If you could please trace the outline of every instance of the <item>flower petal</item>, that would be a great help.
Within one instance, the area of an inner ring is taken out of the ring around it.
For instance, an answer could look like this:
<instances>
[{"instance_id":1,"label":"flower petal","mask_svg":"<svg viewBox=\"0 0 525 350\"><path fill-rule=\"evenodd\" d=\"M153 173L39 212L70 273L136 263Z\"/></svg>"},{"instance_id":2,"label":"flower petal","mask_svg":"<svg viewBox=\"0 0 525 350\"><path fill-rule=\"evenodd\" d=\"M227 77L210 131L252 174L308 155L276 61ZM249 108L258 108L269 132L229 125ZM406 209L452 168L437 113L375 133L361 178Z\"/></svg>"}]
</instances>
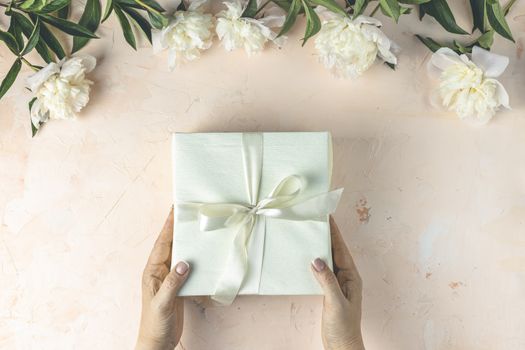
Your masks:
<instances>
[{"instance_id":1,"label":"flower petal","mask_svg":"<svg viewBox=\"0 0 525 350\"><path fill-rule=\"evenodd\" d=\"M492 53L477 46L474 46L472 50L472 61L477 65L484 70L485 76L494 78L500 76L505 70L509 63L509 58L505 56Z\"/></svg>"},{"instance_id":2,"label":"flower petal","mask_svg":"<svg viewBox=\"0 0 525 350\"><path fill-rule=\"evenodd\" d=\"M168 67L170 71L172 71L176 68L177 64L177 51L172 49L173 50L169 50L168 57Z\"/></svg>"},{"instance_id":3,"label":"flower petal","mask_svg":"<svg viewBox=\"0 0 525 350\"><path fill-rule=\"evenodd\" d=\"M241 17L243 12L244 12L244 7L240 1L238 0L235 0L231 1L227 1L222 3L227 7L227 10L220 11L217 15L218 17L222 17L230 19L237 19Z\"/></svg>"},{"instance_id":4,"label":"flower petal","mask_svg":"<svg viewBox=\"0 0 525 350\"><path fill-rule=\"evenodd\" d=\"M506 108L509 109L511 108L510 105L509 97L507 92L503 85L498 81L494 80L497 86L496 95L497 93L498 100L501 105Z\"/></svg>"},{"instance_id":5,"label":"flower petal","mask_svg":"<svg viewBox=\"0 0 525 350\"><path fill-rule=\"evenodd\" d=\"M84 67L85 69L85 73L89 73L90 72L96 67L96 62L97 64L96 58L92 56L83 54L79 54L74 57L77 57L81 59L81 63Z\"/></svg>"},{"instance_id":6,"label":"flower petal","mask_svg":"<svg viewBox=\"0 0 525 350\"><path fill-rule=\"evenodd\" d=\"M362 15L360 15L353 20L353 23L357 25L366 24L372 25L377 27L381 27L382 26L382 22L375 18Z\"/></svg>"},{"instance_id":7,"label":"flower petal","mask_svg":"<svg viewBox=\"0 0 525 350\"><path fill-rule=\"evenodd\" d=\"M188 11L196 11L208 1L209 0L194 0L192 1L191 1L188 7ZM178 0L179 4L181 0Z\"/></svg>"},{"instance_id":8,"label":"flower petal","mask_svg":"<svg viewBox=\"0 0 525 350\"><path fill-rule=\"evenodd\" d=\"M282 27L285 21L285 15L269 15L259 19L260 22L266 26L270 28Z\"/></svg>"},{"instance_id":9,"label":"flower petal","mask_svg":"<svg viewBox=\"0 0 525 350\"><path fill-rule=\"evenodd\" d=\"M44 111L42 106L39 100L37 98L33 104L30 114L32 123L35 127L35 128L39 129L40 125L46 122L49 118L49 113L48 111Z\"/></svg>"},{"instance_id":10,"label":"flower petal","mask_svg":"<svg viewBox=\"0 0 525 350\"><path fill-rule=\"evenodd\" d=\"M391 51L391 42L389 38L377 27L367 24L366 24L361 27L362 31L366 38L376 43L379 51L378 54L384 61L394 64L397 64L397 59L395 55Z\"/></svg>"},{"instance_id":11,"label":"flower petal","mask_svg":"<svg viewBox=\"0 0 525 350\"><path fill-rule=\"evenodd\" d=\"M166 47L163 42L163 31L157 30L153 30L152 33L152 41L153 53L156 54L160 53L160 52L166 48Z\"/></svg>"},{"instance_id":12,"label":"flower petal","mask_svg":"<svg viewBox=\"0 0 525 350\"><path fill-rule=\"evenodd\" d=\"M444 70L452 65L459 64L464 64L459 55L451 49L447 47L442 47L432 54L430 61L430 63L441 70Z\"/></svg>"},{"instance_id":13,"label":"flower petal","mask_svg":"<svg viewBox=\"0 0 525 350\"><path fill-rule=\"evenodd\" d=\"M58 64L53 62L48 65L37 72L30 76L26 79L26 83L29 89L34 92L51 76L60 72L60 68Z\"/></svg>"},{"instance_id":14,"label":"flower petal","mask_svg":"<svg viewBox=\"0 0 525 350\"><path fill-rule=\"evenodd\" d=\"M326 7L319 5L314 8L314 10L320 18L326 21L327 20L329 20L337 18L343 18L343 16L332 11L327 9Z\"/></svg>"}]
</instances>

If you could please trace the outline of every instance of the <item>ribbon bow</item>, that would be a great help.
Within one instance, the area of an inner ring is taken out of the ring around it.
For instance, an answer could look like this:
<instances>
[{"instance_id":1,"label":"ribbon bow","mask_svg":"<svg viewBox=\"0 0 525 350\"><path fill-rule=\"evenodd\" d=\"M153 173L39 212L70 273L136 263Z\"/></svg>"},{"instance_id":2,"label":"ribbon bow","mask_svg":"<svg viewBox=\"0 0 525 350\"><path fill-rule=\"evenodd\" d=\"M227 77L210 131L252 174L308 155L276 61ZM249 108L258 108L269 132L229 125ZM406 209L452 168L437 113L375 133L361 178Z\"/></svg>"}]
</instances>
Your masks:
<instances>
[{"instance_id":1,"label":"ribbon bow","mask_svg":"<svg viewBox=\"0 0 525 350\"><path fill-rule=\"evenodd\" d=\"M211 231L227 228L237 230L226 263L224 271L220 277L212 298L222 304L231 304L243 285L249 266L249 260L253 265L249 267L257 273L260 281L264 243L264 239L266 218L276 218L290 220L326 220L326 215L334 212L341 196L343 189L322 193L308 198L301 198L301 193L305 185L304 179L296 175L287 176L277 184L267 197L259 200L259 188L262 170L263 137L261 133L244 133L243 138L243 156L245 175L249 204L227 203L194 203L184 202L176 205L177 218L195 217L187 213L196 213L201 231ZM259 234L257 241L252 243L259 253L250 258L248 254L248 246L254 231ZM254 289L255 294L258 289L258 285Z\"/></svg>"}]
</instances>

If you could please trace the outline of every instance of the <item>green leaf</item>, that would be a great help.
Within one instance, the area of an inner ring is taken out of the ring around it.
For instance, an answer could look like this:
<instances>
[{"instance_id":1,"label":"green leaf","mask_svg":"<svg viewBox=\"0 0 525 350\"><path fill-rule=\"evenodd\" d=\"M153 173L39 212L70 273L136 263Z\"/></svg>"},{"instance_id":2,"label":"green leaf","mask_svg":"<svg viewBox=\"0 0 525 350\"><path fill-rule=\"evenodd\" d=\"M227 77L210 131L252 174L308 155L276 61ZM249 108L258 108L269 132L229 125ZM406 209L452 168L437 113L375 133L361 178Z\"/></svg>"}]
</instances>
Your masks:
<instances>
[{"instance_id":1,"label":"green leaf","mask_svg":"<svg viewBox=\"0 0 525 350\"><path fill-rule=\"evenodd\" d=\"M73 36L79 36L89 38L98 38L93 32L83 26L67 20L62 19L48 15L40 15L39 17L45 22L55 27L64 32Z\"/></svg>"},{"instance_id":2,"label":"green leaf","mask_svg":"<svg viewBox=\"0 0 525 350\"><path fill-rule=\"evenodd\" d=\"M504 12L501 6L498 1L494 1L493 3L489 3L487 7L487 17L490 24L495 31L502 36L510 41L515 42L512 35L511 31L505 18Z\"/></svg>"},{"instance_id":3,"label":"green leaf","mask_svg":"<svg viewBox=\"0 0 525 350\"><path fill-rule=\"evenodd\" d=\"M38 13L43 13L41 14L56 12L54 11L58 11L67 6L70 4L71 0L53 0L47 4L38 11L35 12Z\"/></svg>"},{"instance_id":4,"label":"green leaf","mask_svg":"<svg viewBox=\"0 0 525 350\"><path fill-rule=\"evenodd\" d=\"M23 15L17 12L13 12L12 16L15 18L23 33L26 38L30 37L34 27L33 23L29 19ZM36 49L39 54L46 63L49 63L53 61L53 58L44 42L40 41L36 44Z\"/></svg>"},{"instance_id":5,"label":"green leaf","mask_svg":"<svg viewBox=\"0 0 525 350\"><path fill-rule=\"evenodd\" d=\"M184 1L180 1L179 5L178 5L176 10L179 11L186 11L187 9L185 4Z\"/></svg>"},{"instance_id":6,"label":"green leaf","mask_svg":"<svg viewBox=\"0 0 525 350\"><path fill-rule=\"evenodd\" d=\"M470 53L472 49L464 46L456 40L453 40L453 44L456 51L460 54Z\"/></svg>"},{"instance_id":7,"label":"green leaf","mask_svg":"<svg viewBox=\"0 0 525 350\"><path fill-rule=\"evenodd\" d=\"M71 5L69 3L68 5L64 7L57 11L57 17L58 17L65 20L69 17L70 9Z\"/></svg>"},{"instance_id":8,"label":"green leaf","mask_svg":"<svg viewBox=\"0 0 525 350\"><path fill-rule=\"evenodd\" d=\"M29 110L31 112L32 107L34 103L37 99L35 96L34 98L32 98L28 104Z\"/></svg>"},{"instance_id":9,"label":"green leaf","mask_svg":"<svg viewBox=\"0 0 525 350\"><path fill-rule=\"evenodd\" d=\"M40 125L36 126L34 125L32 120L30 116L30 120L32 132L32 137L34 137L37 133L39 129ZM31 117L31 112L33 105L37 99L35 96L34 98L29 101L28 106L29 111Z\"/></svg>"},{"instance_id":10,"label":"green leaf","mask_svg":"<svg viewBox=\"0 0 525 350\"><path fill-rule=\"evenodd\" d=\"M347 14L343 8L334 0L310 0L311 3L322 6L335 13L338 13L346 17L348 15Z\"/></svg>"},{"instance_id":11,"label":"green leaf","mask_svg":"<svg viewBox=\"0 0 525 350\"><path fill-rule=\"evenodd\" d=\"M292 0L290 7L290 8L287 14L284 22L278 35L278 37L279 37L283 35L289 31L293 26L295 22L299 12L301 10L302 6L301 0Z\"/></svg>"},{"instance_id":12,"label":"green leaf","mask_svg":"<svg viewBox=\"0 0 525 350\"><path fill-rule=\"evenodd\" d=\"M83 26L94 33L97 29L99 25L101 18L101 6L99 0L87 0L84 11L79 21L79 25ZM73 38L72 54L78 51L82 48L89 42L90 38L80 37L77 36Z\"/></svg>"},{"instance_id":13,"label":"green leaf","mask_svg":"<svg viewBox=\"0 0 525 350\"><path fill-rule=\"evenodd\" d=\"M304 46L308 39L313 36L320 31L321 27L321 22L319 17L312 7L307 4L305 0L301 0L305 11L306 19L306 24L305 37L304 35L302 46Z\"/></svg>"},{"instance_id":14,"label":"green leaf","mask_svg":"<svg viewBox=\"0 0 525 350\"><path fill-rule=\"evenodd\" d=\"M417 38L428 48L433 52L435 52L443 46L429 37L424 37L420 35L416 35Z\"/></svg>"},{"instance_id":15,"label":"green leaf","mask_svg":"<svg viewBox=\"0 0 525 350\"><path fill-rule=\"evenodd\" d=\"M430 2L419 5L424 11L427 14L433 17L449 32L457 34L469 34L464 30L458 26L452 13L446 1L444 0L433 0Z\"/></svg>"},{"instance_id":16,"label":"green leaf","mask_svg":"<svg viewBox=\"0 0 525 350\"><path fill-rule=\"evenodd\" d=\"M509 12L511 8L514 4L517 1L515 0L512 0L508 1L506 5L505 5L503 9L504 13L504 14L506 17Z\"/></svg>"},{"instance_id":17,"label":"green leaf","mask_svg":"<svg viewBox=\"0 0 525 350\"><path fill-rule=\"evenodd\" d=\"M494 39L494 31L492 30L490 30L480 36L477 40L477 42L481 48L490 49L493 43Z\"/></svg>"},{"instance_id":18,"label":"green leaf","mask_svg":"<svg viewBox=\"0 0 525 350\"><path fill-rule=\"evenodd\" d=\"M35 0L26 0L20 4L19 7L20 8L26 10L24 9L29 9L35 2Z\"/></svg>"},{"instance_id":19,"label":"green leaf","mask_svg":"<svg viewBox=\"0 0 525 350\"><path fill-rule=\"evenodd\" d=\"M25 1L21 3L18 7L24 10L30 8L31 6L36 1L34 0L25 0Z\"/></svg>"},{"instance_id":20,"label":"green leaf","mask_svg":"<svg viewBox=\"0 0 525 350\"><path fill-rule=\"evenodd\" d=\"M115 6L114 9L120 23L125 39L131 47L136 50L136 43L134 35L130 24L124 13L122 11L119 6Z\"/></svg>"},{"instance_id":21,"label":"green leaf","mask_svg":"<svg viewBox=\"0 0 525 350\"><path fill-rule=\"evenodd\" d=\"M147 7L151 8L157 11L158 12L165 12L165 10L159 3L154 0L141 0L139 1L146 5L147 5ZM131 1L135 1L137 0L133 0Z\"/></svg>"},{"instance_id":22,"label":"green leaf","mask_svg":"<svg viewBox=\"0 0 525 350\"><path fill-rule=\"evenodd\" d=\"M16 17L11 17L10 25L8 29L8 33L12 34L16 41L18 46L18 48L17 52L18 52L20 48L24 46L24 42L21 29L17 22Z\"/></svg>"},{"instance_id":23,"label":"green leaf","mask_svg":"<svg viewBox=\"0 0 525 350\"><path fill-rule=\"evenodd\" d=\"M27 54L35 47L38 42L40 38L40 22L38 19L31 33L25 46L20 55L23 56Z\"/></svg>"},{"instance_id":24,"label":"green leaf","mask_svg":"<svg viewBox=\"0 0 525 350\"><path fill-rule=\"evenodd\" d=\"M412 8L403 6L400 6L400 11L401 15L408 14L410 14L412 10Z\"/></svg>"},{"instance_id":25,"label":"green leaf","mask_svg":"<svg viewBox=\"0 0 525 350\"><path fill-rule=\"evenodd\" d=\"M162 8L156 1L152 0L116 0L115 2L122 6L120 7L132 7L138 9L147 9L148 11L152 10L158 12L158 13L165 12L164 8Z\"/></svg>"},{"instance_id":26,"label":"green leaf","mask_svg":"<svg viewBox=\"0 0 525 350\"><path fill-rule=\"evenodd\" d=\"M421 21L424 16L425 16L425 12L424 8L420 5L419 7L418 5L418 17L420 21Z\"/></svg>"},{"instance_id":27,"label":"green leaf","mask_svg":"<svg viewBox=\"0 0 525 350\"><path fill-rule=\"evenodd\" d=\"M398 0L399 3L415 5L418 5L432 1L430 0Z\"/></svg>"},{"instance_id":28,"label":"green leaf","mask_svg":"<svg viewBox=\"0 0 525 350\"><path fill-rule=\"evenodd\" d=\"M479 29L482 33L486 31L486 0L470 0L471 9L473 17L474 27L474 29Z\"/></svg>"},{"instance_id":29,"label":"green leaf","mask_svg":"<svg viewBox=\"0 0 525 350\"><path fill-rule=\"evenodd\" d=\"M276 5L283 9L288 13L289 11L289 9L292 3L292 0L272 0Z\"/></svg>"},{"instance_id":30,"label":"green leaf","mask_svg":"<svg viewBox=\"0 0 525 350\"><path fill-rule=\"evenodd\" d=\"M21 66L22 64L20 59L17 59L13 64L5 77L2 82L0 86L0 100L13 84L17 77L19 72L20 72Z\"/></svg>"},{"instance_id":31,"label":"green leaf","mask_svg":"<svg viewBox=\"0 0 525 350\"><path fill-rule=\"evenodd\" d=\"M107 1L104 13L102 17L101 23L102 22L106 21L109 17L113 10L113 0L107 0Z\"/></svg>"},{"instance_id":32,"label":"green leaf","mask_svg":"<svg viewBox=\"0 0 525 350\"><path fill-rule=\"evenodd\" d=\"M50 49L54 52L58 59L61 59L65 57L65 52L61 45L59 41L49 29L45 24L41 24L40 28L40 32L41 38Z\"/></svg>"},{"instance_id":33,"label":"green leaf","mask_svg":"<svg viewBox=\"0 0 525 350\"><path fill-rule=\"evenodd\" d=\"M24 10L31 12L36 12L42 9L46 4L46 0L27 0L19 6Z\"/></svg>"},{"instance_id":34,"label":"green leaf","mask_svg":"<svg viewBox=\"0 0 525 350\"><path fill-rule=\"evenodd\" d=\"M146 36L149 42L151 43L152 39L151 26L149 22L136 11L134 9L127 7L123 7L122 9L127 15L133 19L134 23L135 23L139 26Z\"/></svg>"},{"instance_id":35,"label":"green leaf","mask_svg":"<svg viewBox=\"0 0 525 350\"><path fill-rule=\"evenodd\" d=\"M20 51L20 48L18 44L17 39L11 33L0 30L0 40L5 42L7 46L17 57Z\"/></svg>"},{"instance_id":36,"label":"green leaf","mask_svg":"<svg viewBox=\"0 0 525 350\"><path fill-rule=\"evenodd\" d=\"M148 15L150 20L153 27L160 30L167 26L169 22L167 17L162 14L161 13L148 11Z\"/></svg>"},{"instance_id":37,"label":"green leaf","mask_svg":"<svg viewBox=\"0 0 525 350\"><path fill-rule=\"evenodd\" d=\"M381 10L388 16L392 18L397 22L398 22L401 11L400 7L397 1L398 0L379 0L380 6L381 6Z\"/></svg>"},{"instance_id":38,"label":"green leaf","mask_svg":"<svg viewBox=\"0 0 525 350\"><path fill-rule=\"evenodd\" d=\"M249 0L247 5L241 16L242 17L254 18L255 14L256 15L258 8L257 4L257 0Z\"/></svg>"},{"instance_id":39,"label":"green leaf","mask_svg":"<svg viewBox=\"0 0 525 350\"><path fill-rule=\"evenodd\" d=\"M150 21L153 27L157 29L161 29L167 26L169 22L168 18L160 12L164 12L164 10L156 1L152 0L118 0L120 5L121 3L124 8L124 5L135 8L144 10L147 10Z\"/></svg>"},{"instance_id":40,"label":"green leaf","mask_svg":"<svg viewBox=\"0 0 525 350\"><path fill-rule=\"evenodd\" d=\"M354 12L353 14L353 18L355 18L363 13L367 6L369 2L369 0L356 0L353 8Z\"/></svg>"},{"instance_id":41,"label":"green leaf","mask_svg":"<svg viewBox=\"0 0 525 350\"><path fill-rule=\"evenodd\" d=\"M32 132L32 137L35 137L38 132L39 129L35 127L32 121L30 120Z\"/></svg>"}]
</instances>

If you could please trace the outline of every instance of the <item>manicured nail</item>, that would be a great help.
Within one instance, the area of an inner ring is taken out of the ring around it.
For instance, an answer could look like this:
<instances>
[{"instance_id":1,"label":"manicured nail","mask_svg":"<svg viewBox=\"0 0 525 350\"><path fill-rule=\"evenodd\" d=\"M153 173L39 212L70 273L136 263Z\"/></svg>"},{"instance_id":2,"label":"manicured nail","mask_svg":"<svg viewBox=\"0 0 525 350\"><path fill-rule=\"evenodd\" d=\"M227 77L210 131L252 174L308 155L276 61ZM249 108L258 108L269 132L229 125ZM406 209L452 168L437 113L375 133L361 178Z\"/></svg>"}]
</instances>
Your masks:
<instances>
[{"instance_id":1,"label":"manicured nail","mask_svg":"<svg viewBox=\"0 0 525 350\"><path fill-rule=\"evenodd\" d=\"M186 274L189 268L189 264L184 261L181 261L177 263L175 269L177 274L182 275Z\"/></svg>"},{"instance_id":2,"label":"manicured nail","mask_svg":"<svg viewBox=\"0 0 525 350\"><path fill-rule=\"evenodd\" d=\"M321 259L320 258L316 258L312 263L312 265L317 272L320 272L324 270L326 266L325 262Z\"/></svg>"}]
</instances>

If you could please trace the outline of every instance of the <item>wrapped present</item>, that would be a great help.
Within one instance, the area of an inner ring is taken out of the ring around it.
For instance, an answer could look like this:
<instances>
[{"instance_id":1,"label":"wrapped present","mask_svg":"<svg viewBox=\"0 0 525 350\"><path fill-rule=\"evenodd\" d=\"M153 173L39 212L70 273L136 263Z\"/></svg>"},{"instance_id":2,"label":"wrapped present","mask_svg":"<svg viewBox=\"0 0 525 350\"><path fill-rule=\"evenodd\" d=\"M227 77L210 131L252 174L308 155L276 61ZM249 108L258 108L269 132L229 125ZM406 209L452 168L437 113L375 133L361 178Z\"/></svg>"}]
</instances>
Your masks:
<instances>
[{"instance_id":1,"label":"wrapped present","mask_svg":"<svg viewBox=\"0 0 525 350\"><path fill-rule=\"evenodd\" d=\"M183 296L208 295L220 303L229 304L240 294L261 295L319 295L321 291L310 270L311 261L319 256L330 265L332 260L328 215L334 213L343 189L329 191L332 167L332 147L330 134L326 132L272 132L268 133L177 133L173 135L174 195L175 218L172 262L184 260L191 264L192 272L179 294Z\"/></svg>"}]
</instances>

